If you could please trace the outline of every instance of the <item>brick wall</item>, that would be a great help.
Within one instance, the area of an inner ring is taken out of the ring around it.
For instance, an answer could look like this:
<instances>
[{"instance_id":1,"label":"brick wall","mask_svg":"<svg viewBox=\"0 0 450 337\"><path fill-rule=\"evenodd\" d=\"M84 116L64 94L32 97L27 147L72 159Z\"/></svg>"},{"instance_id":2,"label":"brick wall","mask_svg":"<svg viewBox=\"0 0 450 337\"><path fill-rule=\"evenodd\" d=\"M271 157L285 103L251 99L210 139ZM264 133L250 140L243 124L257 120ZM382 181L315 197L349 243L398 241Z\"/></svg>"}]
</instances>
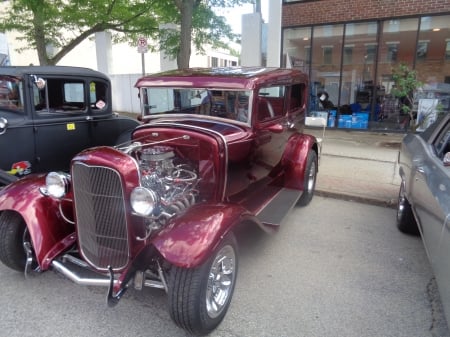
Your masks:
<instances>
[{"instance_id":1,"label":"brick wall","mask_svg":"<svg viewBox=\"0 0 450 337\"><path fill-rule=\"evenodd\" d=\"M450 13L450 0L318 0L316 1L307 1L299 3L284 4L282 11L282 27L310 25L315 24L345 22L359 20L382 19L386 18L441 13Z\"/></svg>"}]
</instances>

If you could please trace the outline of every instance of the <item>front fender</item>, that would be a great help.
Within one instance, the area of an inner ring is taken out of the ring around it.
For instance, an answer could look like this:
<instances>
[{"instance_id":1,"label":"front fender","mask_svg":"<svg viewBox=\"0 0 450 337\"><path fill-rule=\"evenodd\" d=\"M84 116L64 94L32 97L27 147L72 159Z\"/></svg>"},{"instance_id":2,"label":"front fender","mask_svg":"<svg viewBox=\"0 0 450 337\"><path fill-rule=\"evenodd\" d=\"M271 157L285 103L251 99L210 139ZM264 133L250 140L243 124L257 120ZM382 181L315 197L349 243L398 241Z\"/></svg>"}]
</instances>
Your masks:
<instances>
[{"instance_id":1,"label":"front fender","mask_svg":"<svg viewBox=\"0 0 450 337\"><path fill-rule=\"evenodd\" d=\"M51 257L49 256L54 254L56 246L61 246L61 242L68 244L66 237L70 234L74 232L73 226L64 221L59 212L58 207L59 201L52 198L43 196L38 189L45 185L45 175L40 174L38 175L30 175L19 180L9 185L0 191L0 211L14 211L20 214L24 220L30 233L31 239L38 263L42 270L48 269Z\"/></svg>"},{"instance_id":2,"label":"front fender","mask_svg":"<svg viewBox=\"0 0 450 337\"><path fill-rule=\"evenodd\" d=\"M252 221L252 216L242 207L237 205L217 204L199 204L192 207L185 213L178 217L155 237L152 242L155 247L166 260L172 264L181 267L189 268L198 266L207 259L217 246L222 238L235 226L243 221L247 220Z\"/></svg>"},{"instance_id":3,"label":"front fender","mask_svg":"<svg viewBox=\"0 0 450 337\"><path fill-rule=\"evenodd\" d=\"M303 189L304 185L304 181L307 159L309 153L312 149L317 155L317 142L314 136L306 134L295 134L290 137L286 146L280 162L281 167L284 172L284 187L299 190Z\"/></svg>"}]
</instances>

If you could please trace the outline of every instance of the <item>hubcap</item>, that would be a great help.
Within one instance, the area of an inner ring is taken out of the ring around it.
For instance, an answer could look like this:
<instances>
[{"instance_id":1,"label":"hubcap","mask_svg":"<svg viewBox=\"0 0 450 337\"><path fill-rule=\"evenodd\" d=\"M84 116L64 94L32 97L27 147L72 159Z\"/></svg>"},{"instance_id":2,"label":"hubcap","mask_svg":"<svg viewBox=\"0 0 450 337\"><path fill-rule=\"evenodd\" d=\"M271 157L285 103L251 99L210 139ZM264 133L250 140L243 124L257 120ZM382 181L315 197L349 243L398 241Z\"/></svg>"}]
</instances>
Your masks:
<instances>
[{"instance_id":1,"label":"hubcap","mask_svg":"<svg viewBox=\"0 0 450 337\"><path fill-rule=\"evenodd\" d=\"M404 186L403 183L402 183L399 194L397 206L397 220L398 222L401 221L401 217L402 218L405 206Z\"/></svg>"},{"instance_id":2,"label":"hubcap","mask_svg":"<svg viewBox=\"0 0 450 337\"><path fill-rule=\"evenodd\" d=\"M236 258L234 248L228 245L222 248L218 253L215 258L210 269L206 293L206 306L208 315L212 318L216 318L221 314L231 295L235 278L235 268Z\"/></svg>"}]
</instances>

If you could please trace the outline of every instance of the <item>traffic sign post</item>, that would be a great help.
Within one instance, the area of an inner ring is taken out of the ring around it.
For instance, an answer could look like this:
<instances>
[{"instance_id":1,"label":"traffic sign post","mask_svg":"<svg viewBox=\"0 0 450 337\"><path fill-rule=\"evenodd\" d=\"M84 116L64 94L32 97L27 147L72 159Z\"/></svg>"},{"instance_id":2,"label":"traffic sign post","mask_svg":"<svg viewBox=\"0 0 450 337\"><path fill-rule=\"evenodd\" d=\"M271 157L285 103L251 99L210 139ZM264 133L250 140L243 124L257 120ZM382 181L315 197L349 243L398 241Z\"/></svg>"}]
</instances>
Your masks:
<instances>
[{"instance_id":1,"label":"traffic sign post","mask_svg":"<svg viewBox=\"0 0 450 337\"><path fill-rule=\"evenodd\" d=\"M147 53L148 49L147 39L144 37L139 37L137 43L138 49L138 53L141 53L142 71L142 75L145 76L145 65L144 54Z\"/></svg>"}]
</instances>

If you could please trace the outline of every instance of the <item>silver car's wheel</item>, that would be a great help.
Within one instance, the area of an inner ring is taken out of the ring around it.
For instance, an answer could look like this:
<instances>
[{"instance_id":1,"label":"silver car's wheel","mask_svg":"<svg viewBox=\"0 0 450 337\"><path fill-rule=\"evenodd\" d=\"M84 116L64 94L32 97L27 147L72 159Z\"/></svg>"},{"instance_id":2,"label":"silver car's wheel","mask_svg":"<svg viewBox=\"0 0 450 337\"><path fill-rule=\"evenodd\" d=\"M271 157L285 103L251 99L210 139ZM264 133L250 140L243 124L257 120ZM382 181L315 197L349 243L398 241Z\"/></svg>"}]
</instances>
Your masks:
<instances>
[{"instance_id":1,"label":"silver car's wheel","mask_svg":"<svg viewBox=\"0 0 450 337\"><path fill-rule=\"evenodd\" d=\"M418 235L419 233L418 227L412 211L411 206L405 195L406 191L405 181L402 181L400 187L397 205L397 227L401 232L409 234Z\"/></svg>"},{"instance_id":2,"label":"silver car's wheel","mask_svg":"<svg viewBox=\"0 0 450 337\"><path fill-rule=\"evenodd\" d=\"M173 267L170 272L168 297L169 299L169 310L172 318L177 325L193 334L200 335L205 335L217 327L223 319L229 307L234 290L236 280L238 263L237 252L237 244L234 235L230 232L224 237L219 245L207 261L198 267L189 269L185 268Z\"/></svg>"}]
</instances>

